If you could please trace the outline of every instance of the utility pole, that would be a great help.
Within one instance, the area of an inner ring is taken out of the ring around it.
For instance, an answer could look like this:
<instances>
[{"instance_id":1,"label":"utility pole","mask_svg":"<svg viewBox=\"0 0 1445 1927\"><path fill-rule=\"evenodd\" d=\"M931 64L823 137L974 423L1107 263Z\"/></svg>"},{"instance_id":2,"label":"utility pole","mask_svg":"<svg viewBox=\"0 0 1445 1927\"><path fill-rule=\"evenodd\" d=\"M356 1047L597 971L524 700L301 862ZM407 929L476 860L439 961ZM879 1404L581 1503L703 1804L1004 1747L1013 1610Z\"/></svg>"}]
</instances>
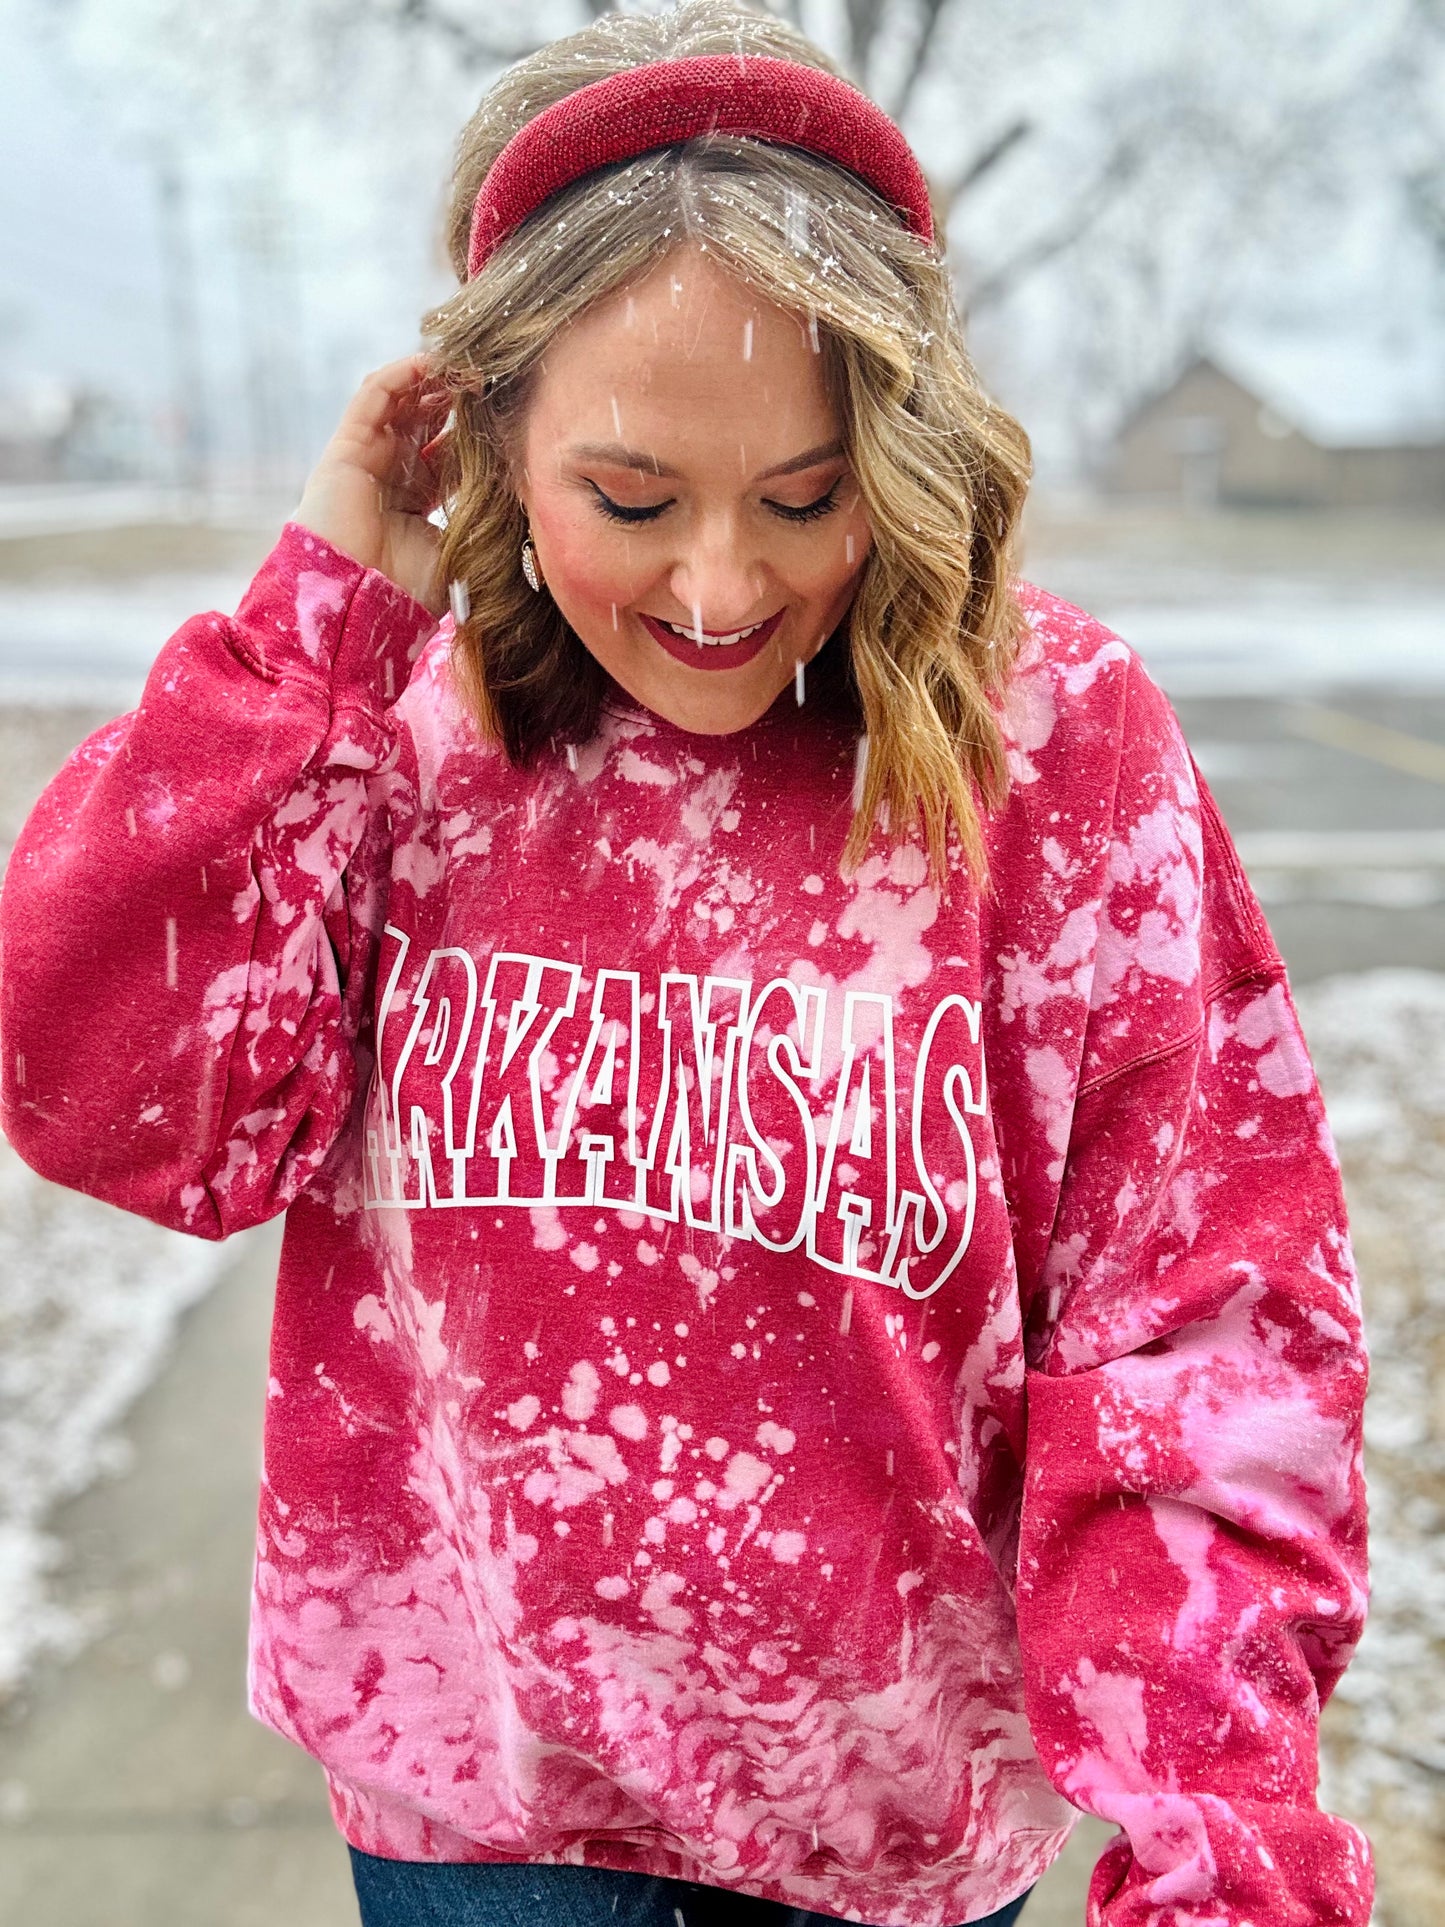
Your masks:
<instances>
[{"instance_id":1,"label":"utility pole","mask_svg":"<svg viewBox=\"0 0 1445 1927\"><path fill-rule=\"evenodd\" d=\"M256 172L235 190L233 213L244 364L243 380L250 425L252 487L262 494L293 491L304 477L305 380L302 356L302 317L294 232L294 209L273 166Z\"/></svg>"},{"instance_id":2,"label":"utility pole","mask_svg":"<svg viewBox=\"0 0 1445 1927\"><path fill-rule=\"evenodd\" d=\"M167 325L175 481L197 511L203 512L210 487L210 453L196 285L195 255L189 224L189 208L180 165L172 148L160 147L155 161Z\"/></svg>"}]
</instances>

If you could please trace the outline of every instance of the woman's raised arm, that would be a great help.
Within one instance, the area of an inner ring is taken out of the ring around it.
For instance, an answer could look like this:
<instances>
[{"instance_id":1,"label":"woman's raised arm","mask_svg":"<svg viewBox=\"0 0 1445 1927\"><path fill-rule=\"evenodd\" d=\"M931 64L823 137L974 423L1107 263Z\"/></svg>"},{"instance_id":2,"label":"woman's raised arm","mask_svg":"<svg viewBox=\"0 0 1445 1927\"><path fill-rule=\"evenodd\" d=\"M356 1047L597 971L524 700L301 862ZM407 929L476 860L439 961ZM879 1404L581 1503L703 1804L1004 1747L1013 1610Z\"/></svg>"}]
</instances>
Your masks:
<instances>
[{"instance_id":1,"label":"woman's raised arm","mask_svg":"<svg viewBox=\"0 0 1445 1927\"><path fill-rule=\"evenodd\" d=\"M297 510L327 521L318 486L351 509L329 515L334 536L290 521L234 614L193 616L160 651L137 710L88 738L47 788L17 841L0 902L0 1059L6 1136L41 1174L183 1230L214 1238L280 1212L323 1160L349 1108L370 936L348 899L347 869L367 826L370 788L394 751L387 713L434 621L427 567L433 532L407 491L424 422L414 400L422 369L417 357L367 378ZM425 601L380 571L387 562Z\"/></svg>"}]
</instances>

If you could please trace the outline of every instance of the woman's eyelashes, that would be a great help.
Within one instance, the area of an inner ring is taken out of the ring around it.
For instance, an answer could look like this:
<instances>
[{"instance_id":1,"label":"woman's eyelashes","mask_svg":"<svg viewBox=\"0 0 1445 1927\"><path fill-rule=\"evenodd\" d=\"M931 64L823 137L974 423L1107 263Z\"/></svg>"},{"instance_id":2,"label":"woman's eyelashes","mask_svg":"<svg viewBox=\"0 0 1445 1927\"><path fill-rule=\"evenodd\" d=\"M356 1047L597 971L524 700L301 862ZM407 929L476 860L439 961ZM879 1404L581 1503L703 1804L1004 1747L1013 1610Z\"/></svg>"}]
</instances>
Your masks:
<instances>
[{"instance_id":1,"label":"woman's eyelashes","mask_svg":"<svg viewBox=\"0 0 1445 1927\"><path fill-rule=\"evenodd\" d=\"M634 524L654 521L674 504L675 497L656 505L630 506L619 503L611 498L594 482L588 482L597 510L609 519L628 524ZM828 514L836 507L841 478L833 483L825 494L810 503L795 507L765 499L764 506L781 519L795 523L807 523Z\"/></svg>"},{"instance_id":2,"label":"woman's eyelashes","mask_svg":"<svg viewBox=\"0 0 1445 1927\"><path fill-rule=\"evenodd\" d=\"M637 523L655 520L672 504L670 500L659 504L639 507L620 504L608 496L595 483L589 482L588 486L593 492L595 506L603 515L615 521L627 523Z\"/></svg>"},{"instance_id":3,"label":"woman's eyelashes","mask_svg":"<svg viewBox=\"0 0 1445 1927\"><path fill-rule=\"evenodd\" d=\"M796 507L770 502L765 505L784 519L795 522L808 522L827 514L836 507L841 477L830 486L825 494L811 503Z\"/></svg>"}]
</instances>

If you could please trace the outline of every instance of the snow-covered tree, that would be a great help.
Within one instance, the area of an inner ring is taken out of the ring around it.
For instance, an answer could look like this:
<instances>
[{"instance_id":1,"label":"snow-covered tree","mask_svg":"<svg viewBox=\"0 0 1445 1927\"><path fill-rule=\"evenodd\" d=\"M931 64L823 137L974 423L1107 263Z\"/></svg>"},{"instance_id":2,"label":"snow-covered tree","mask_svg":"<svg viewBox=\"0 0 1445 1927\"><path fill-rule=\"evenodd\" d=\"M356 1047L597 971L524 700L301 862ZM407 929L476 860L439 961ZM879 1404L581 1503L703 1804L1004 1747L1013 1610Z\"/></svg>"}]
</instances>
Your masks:
<instances>
[{"instance_id":1,"label":"snow-covered tree","mask_svg":"<svg viewBox=\"0 0 1445 1927\"><path fill-rule=\"evenodd\" d=\"M980 358L1049 446L1088 451L1196 345L1243 316L1263 325L1313 308L1350 326L1403 307L1423 317L1445 289L1445 0L1212 0L864 0L779 0L906 128L930 174ZM306 302L331 364L393 352L418 308L444 285L435 226L449 143L490 73L604 8L586 0L238 0L199 9L186 0L31 0L55 23L76 60L207 169L246 174L297 209L311 270Z\"/></svg>"}]
</instances>

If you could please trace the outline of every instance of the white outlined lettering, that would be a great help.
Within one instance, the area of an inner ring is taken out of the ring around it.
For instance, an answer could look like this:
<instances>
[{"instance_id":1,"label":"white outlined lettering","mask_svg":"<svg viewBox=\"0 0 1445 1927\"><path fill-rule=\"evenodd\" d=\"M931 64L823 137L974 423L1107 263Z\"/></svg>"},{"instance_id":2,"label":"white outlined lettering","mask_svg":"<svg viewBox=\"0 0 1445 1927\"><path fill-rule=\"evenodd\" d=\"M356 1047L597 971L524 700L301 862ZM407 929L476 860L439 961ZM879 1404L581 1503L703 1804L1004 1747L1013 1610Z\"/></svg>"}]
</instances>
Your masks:
<instances>
[{"instance_id":1,"label":"white outlined lettering","mask_svg":"<svg viewBox=\"0 0 1445 1927\"><path fill-rule=\"evenodd\" d=\"M600 968L588 986L579 965L523 952L494 952L485 964L453 945L416 957L408 935L388 924L385 938L395 946L377 1016L377 1064L365 1122L367 1207L426 1209L492 1206L614 1207L744 1240L778 1253L802 1249L818 1267L926 1299L953 1277L971 1242L977 1205L979 1130L989 1132L980 1003L949 994L897 1035L895 1001L881 992L846 990L829 1037L830 1000L839 993L777 977L756 990L748 980L667 972L647 986L636 971Z\"/></svg>"}]
</instances>

